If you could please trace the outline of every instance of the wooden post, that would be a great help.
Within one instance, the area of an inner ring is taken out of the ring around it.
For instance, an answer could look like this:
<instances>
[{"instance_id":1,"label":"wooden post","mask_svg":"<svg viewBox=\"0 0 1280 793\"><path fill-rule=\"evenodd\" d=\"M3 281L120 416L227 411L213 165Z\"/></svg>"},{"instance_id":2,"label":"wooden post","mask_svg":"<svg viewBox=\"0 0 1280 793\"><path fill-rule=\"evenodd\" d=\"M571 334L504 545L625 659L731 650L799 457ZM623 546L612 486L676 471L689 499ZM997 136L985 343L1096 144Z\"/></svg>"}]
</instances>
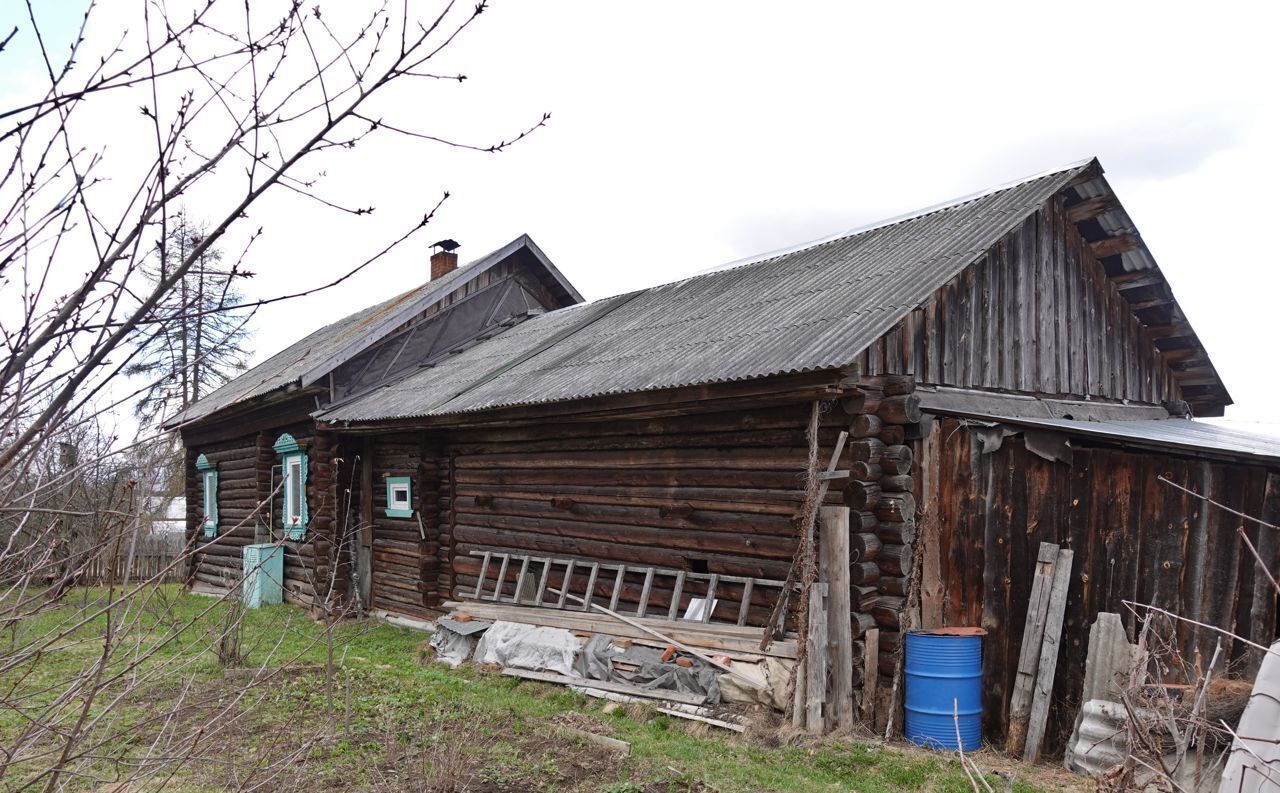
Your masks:
<instances>
[{"instance_id":1,"label":"wooden post","mask_svg":"<svg viewBox=\"0 0 1280 793\"><path fill-rule=\"evenodd\" d=\"M806 665L806 730L814 734L822 734L824 730L824 711L827 683L827 607L828 585L822 581L811 584L808 607L808 627Z\"/></svg>"},{"instance_id":2,"label":"wooden post","mask_svg":"<svg viewBox=\"0 0 1280 793\"><path fill-rule=\"evenodd\" d=\"M867 630L864 637L863 678L862 686L861 715L863 721L868 724L874 724L875 706L879 673L878 669L879 649L879 628L872 628Z\"/></svg>"},{"instance_id":3,"label":"wooden post","mask_svg":"<svg viewBox=\"0 0 1280 793\"><path fill-rule=\"evenodd\" d=\"M1006 750L1013 756L1021 755L1025 746L1035 680L1041 652L1050 594L1059 548L1055 543L1040 543L1028 606L1018 665L1011 698Z\"/></svg>"},{"instance_id":4,"label":"wooden post","mask_svg":"<svg viewBox=\"0 0 1280 793\"><path fill-rule=\"evenodd\" d=\"M827 712L828 726L838 729L851 729L854 721L850 584L850 511L848 507L822 507L819 512L820 530L820 578L828 584L827 625L831 674L831 689Z\"/></svg>"},{"instance_id":5,"label":"wooden post","mask_svg":"<svg viewBox=\"0 0 1280 793\"><path fill-rule=\"evenodd\" d=\"M1036 680L1023 757L1026 762L1037 762L1046 727L1062 632L1065 609L1072 568L1073 551L1065 549L1059 551L1055 567Z\"/></svg>"}]
</instances>

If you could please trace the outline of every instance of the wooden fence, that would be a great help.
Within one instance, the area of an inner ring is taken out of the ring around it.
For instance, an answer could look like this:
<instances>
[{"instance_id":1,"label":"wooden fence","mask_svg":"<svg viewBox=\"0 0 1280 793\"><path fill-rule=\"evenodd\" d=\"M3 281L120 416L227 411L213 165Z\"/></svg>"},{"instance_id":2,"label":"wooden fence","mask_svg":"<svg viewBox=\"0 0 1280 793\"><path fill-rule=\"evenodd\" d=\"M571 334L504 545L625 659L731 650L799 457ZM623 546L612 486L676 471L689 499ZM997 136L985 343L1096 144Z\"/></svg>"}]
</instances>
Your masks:
<instances>
[{"instance_id":1,"label":"wooden fence","mask_svg":"<svg viewBox=\"0 0 1280 793\"><path fill-rule=\"evenodd\" d=\"M166 532L137 538L131 550L129 542L124 542L117 553L113 553L114 548L87 544L73 545L72 566L81 569L79 583L83 585L98 585L109 578L118 582L124 579L126 572L131 581L147 580L161 575L182 552L185 539L180 532ZM164 574L162 581L167 582L180 582L185 580L186 564L178 564Z\"/></svg>"}]
</instances>

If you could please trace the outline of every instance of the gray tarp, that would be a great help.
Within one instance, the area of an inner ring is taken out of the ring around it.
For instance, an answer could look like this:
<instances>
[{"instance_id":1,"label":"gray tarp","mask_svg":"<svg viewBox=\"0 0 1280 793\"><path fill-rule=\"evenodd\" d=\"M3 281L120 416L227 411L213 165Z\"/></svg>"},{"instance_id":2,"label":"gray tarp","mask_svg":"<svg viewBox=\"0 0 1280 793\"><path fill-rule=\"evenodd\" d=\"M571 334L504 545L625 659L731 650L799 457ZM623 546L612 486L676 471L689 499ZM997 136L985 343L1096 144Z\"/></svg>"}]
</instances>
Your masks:
<instances>
[{"instance_id":1,"label":"gray tarp","mask_svg":"<svg viewBox=\"0 0 1280 793\"><path fill-rule=\"evenodd\" d=\"M672 690L704 696L709 704L719 704L721 699L718 678L720 673L716 668L697 658L692 658L693 668L688 668L661 661L661 650L635 644L623 651L615 647L611 636L597 634L591 638L579 653L575 668L577 675L590 679L625 683L649 690ZM612 663L615 659L639 666L637 671L629 673L615 669Z\"/></svg>"}]
</instances>

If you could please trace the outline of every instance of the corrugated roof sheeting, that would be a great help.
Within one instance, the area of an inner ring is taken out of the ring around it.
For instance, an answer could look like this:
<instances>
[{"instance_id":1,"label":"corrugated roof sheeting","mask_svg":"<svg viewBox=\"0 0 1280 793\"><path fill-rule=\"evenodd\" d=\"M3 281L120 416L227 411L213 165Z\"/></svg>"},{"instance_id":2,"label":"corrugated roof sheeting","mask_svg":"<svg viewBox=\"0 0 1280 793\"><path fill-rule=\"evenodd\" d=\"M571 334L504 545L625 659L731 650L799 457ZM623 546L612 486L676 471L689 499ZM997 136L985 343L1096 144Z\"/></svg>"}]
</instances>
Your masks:
<instances>
[{"instance_id":1,"label":"corrugated roof sheeting","mask_svg":"<svg viewBox=\"0 0 1280 793\"><path fill-rule=\"evenodd\" d=\"M990 416L983 419L1026 427L1061 431L1071 435L1085 436L1150 447L1168 448L1199 452L1216 453L1238 458L1249 458L1268 463L1280 462L1280 439L1201 421L1185 419L1106 421Z\"/></svg>"},{"instance_id":2,"label":"corrugated roof sheeting","mask_svg":"<svg viewBox=\"0 0 1280 793\"><path fill-rule=\"evenodd\" d=\"M596 304L598 313L587 314L580 308L565 310L525 323L463 354L450 365L448 387L440 388L441 366L319 414L324 421L367 421L449 414L844 367L905 314L975 259L1088 166L1075 166L941 209L792 252L698 276ZM577 330L495 376L472 355L500 361L504 345L527 351L537 346L504 339L514 334L526 340L544 331L543 324L573 321ZM440 394L450 391L458 395L441 403Z\"/></svg>"},{"instance_id":3,"label":"corrugated roof sheeting","mask_svg":"<svg viewBox=\"0 0 1280 793\"><path fill-rule=\"evenodd\" d=\"M213 392L166 422L170 426L203 418L227 407L297 383L305 375L323 362L360 352L388 331L397 327L470 279L509 256L517 249L526 245L542 256L532 241L525 235L475 261L381 303L361 310L315 331ZM569 286L571 296L580 300L580 295ZM563 281L557 270L553 275Z\"/></svg>"}]
</instances>

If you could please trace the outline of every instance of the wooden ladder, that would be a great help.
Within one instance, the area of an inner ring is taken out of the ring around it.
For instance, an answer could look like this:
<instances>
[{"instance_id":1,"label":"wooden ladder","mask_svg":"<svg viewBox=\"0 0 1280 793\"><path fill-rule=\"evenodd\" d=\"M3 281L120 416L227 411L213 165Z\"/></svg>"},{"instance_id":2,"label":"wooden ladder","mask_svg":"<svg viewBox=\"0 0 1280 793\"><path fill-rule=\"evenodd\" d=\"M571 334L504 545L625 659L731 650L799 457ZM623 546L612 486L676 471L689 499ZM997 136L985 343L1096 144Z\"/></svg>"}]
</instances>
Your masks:
<instances>
[{"instance_id":1,"label":"wooden ladder","mask_svg":"<svg viewBox=\"0 0 1280 793\"><path fill-rule=\"evenodd\" d=\"M625 578L629 574L644 576L640 597L634 613L636 617L651 616L650 601L655 580L666 578L672 579L672 599L665 616L668 620L678 620L681 600L691 582L704 584L696 588L705 592L700 622L711 623L718 590L723 584L736 584L742 587L736 622L738 626L745 626L752 596L756 589L771 588L781 593L785 581L643 566L582 561L570 558L537 556L496 551L472 551L470 555L482 558L482 565L472 599L529 606L588 611L595 598L598 584L610 585L608 609L617 612ZM546 596L553 568L563 568L559 593L548 600ZM580 596L570 597L575 573L585 571L586 580ZM531 570L539 577L536 588L530 596L522 593ZM506 594L507 578L513 562L520 564L510 595ZM491 591L486 591L491 565L496 563L498 567Z\"/></svg>"}]
</instances>

